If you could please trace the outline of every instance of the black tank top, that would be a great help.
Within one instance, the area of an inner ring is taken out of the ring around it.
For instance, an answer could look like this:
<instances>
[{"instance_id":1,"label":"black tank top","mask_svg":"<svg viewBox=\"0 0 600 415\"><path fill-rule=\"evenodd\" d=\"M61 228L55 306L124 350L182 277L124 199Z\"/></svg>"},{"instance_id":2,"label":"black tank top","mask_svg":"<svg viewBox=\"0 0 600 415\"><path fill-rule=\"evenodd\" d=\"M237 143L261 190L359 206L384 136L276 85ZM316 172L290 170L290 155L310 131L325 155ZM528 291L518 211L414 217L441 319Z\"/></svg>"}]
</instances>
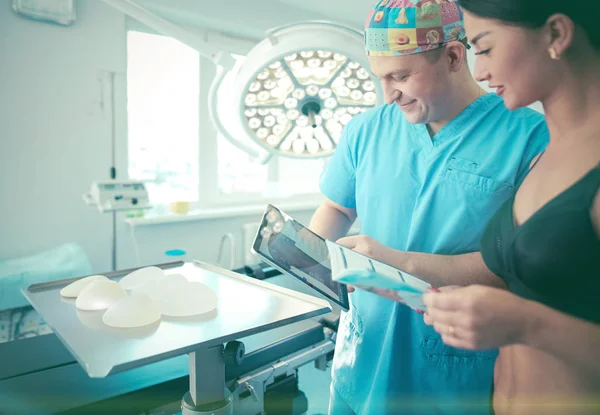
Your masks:
<instances>
[{"instance_id":1,"label":"black tank top","mask_svg":"<svg viewBox=\"0 0 600 415\"><path fill-rule=\"evenodd\" d=\"M593 322L600 323L600 241L592 221L592 210L596 194L600 186L600 164L570 187L547 203L520 226L516 226L513 215L514 196L507 201L490 221L482 238L481 247L482 256L489 269L505 281L510 291L524 298L540 302L559 311Z\"/></svg>"}]
</instances>

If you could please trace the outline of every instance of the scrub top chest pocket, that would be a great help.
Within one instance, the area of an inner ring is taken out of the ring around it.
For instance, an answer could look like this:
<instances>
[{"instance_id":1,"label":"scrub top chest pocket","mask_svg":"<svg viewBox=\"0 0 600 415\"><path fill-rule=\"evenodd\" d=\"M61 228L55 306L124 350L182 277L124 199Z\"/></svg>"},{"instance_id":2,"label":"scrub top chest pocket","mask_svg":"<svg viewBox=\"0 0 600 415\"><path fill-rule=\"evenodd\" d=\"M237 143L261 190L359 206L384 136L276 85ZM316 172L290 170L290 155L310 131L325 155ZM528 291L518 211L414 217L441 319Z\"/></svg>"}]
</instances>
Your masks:
<instances>
[{"instance_id":1,"label":"scrub top chest pocket","mask_svg":"<svg viewBox=\"0 0 600 415\"><path fill-rule=\"evenodd\" d=\"M510 195L515 187L512 184L500 181L494 179L478 173L479 169L479 165L477 162L462 158L456 157L451 157L443 174L445 180L458 184L468 189L472 189L487 193L498 193Z\"/></svg>"}]
</instances>

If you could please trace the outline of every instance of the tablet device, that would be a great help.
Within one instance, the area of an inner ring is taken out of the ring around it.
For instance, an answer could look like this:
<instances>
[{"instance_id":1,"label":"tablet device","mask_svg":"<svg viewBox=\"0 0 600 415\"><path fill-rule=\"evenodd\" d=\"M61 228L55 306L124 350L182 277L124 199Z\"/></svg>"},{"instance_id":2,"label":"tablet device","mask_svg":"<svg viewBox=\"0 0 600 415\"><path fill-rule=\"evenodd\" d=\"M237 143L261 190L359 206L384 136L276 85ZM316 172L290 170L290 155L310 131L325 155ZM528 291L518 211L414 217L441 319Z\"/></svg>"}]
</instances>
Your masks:
<instances>
[{"instance_id":1,"label":"tablet device","mask_svg":"<svg viewBox=\"0 0 600 415\"><path fill-rule=\"evenodd\" d=\"M349 307L348 295L346 285L333 281L332 276L328 248L325 240L274 206L268 204L262 219L251 250L258 255L265 261L284 273L293 276L320 293L347 311Z\"/></svg>"}]
</instances>

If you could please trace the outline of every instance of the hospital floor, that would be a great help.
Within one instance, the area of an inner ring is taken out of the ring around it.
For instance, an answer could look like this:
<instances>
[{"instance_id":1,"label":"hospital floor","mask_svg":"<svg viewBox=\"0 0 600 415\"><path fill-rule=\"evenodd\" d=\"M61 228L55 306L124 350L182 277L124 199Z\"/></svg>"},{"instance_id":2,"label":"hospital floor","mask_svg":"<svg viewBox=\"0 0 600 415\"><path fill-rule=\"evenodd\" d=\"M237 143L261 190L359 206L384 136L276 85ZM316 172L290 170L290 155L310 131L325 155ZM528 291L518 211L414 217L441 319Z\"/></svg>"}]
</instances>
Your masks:
<instances>
[{"instance_id":1,"label":"hospital floor","mask_svg":"<svg viewBox=\"0 0 600 415\"><path fill-rule=\"evenodd\" d=\"M329 368L325 371L322 371L315 368L313 364L308 364L299 368L298 373L299 387L305 394L308 400L308 408L307 415L323 415L328 413L329 394L331 379L331 368Z\"/></svg>"}]
</instances>

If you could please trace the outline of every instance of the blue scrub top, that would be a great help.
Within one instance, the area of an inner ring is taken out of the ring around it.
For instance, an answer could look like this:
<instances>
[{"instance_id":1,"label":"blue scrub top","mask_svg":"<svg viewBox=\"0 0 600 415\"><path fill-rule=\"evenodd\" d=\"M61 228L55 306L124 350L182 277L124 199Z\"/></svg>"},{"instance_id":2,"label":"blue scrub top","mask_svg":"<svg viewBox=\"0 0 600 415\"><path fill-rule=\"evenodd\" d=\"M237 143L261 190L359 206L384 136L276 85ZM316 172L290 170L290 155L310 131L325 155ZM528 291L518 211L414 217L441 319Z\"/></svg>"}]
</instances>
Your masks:
<instances>
[{"instance_id":1,"label":"blue scrub top","mask_svg":"<svg viewBox=\"0 0 600 415\"><path fill-rule=\"evenodd\" d=\"M357 210L361 232L394 249L449 255L479 251L479 241L488 220L524 179L532 160L548 144L549 134L542 115L530 109L507 110L501 98L494 94L486 94L475 101L431 138L425 125L414 125L407 122L397 104L385 105L355 117L346 127L337 149L321 179L321 190L326 197L339 205ZM334 388L357 414L411 413L464 414L468 410L462 405L488 402L493 375L493 365L498 351L470 352L445 346L437 333L423 322L423 317L407 307L359 289L351 295L351 310L342 316L338 333L332 374ZM479 412L469 409L469 413L488 413L482 404Z\"/></svg>"}]
</instances>

